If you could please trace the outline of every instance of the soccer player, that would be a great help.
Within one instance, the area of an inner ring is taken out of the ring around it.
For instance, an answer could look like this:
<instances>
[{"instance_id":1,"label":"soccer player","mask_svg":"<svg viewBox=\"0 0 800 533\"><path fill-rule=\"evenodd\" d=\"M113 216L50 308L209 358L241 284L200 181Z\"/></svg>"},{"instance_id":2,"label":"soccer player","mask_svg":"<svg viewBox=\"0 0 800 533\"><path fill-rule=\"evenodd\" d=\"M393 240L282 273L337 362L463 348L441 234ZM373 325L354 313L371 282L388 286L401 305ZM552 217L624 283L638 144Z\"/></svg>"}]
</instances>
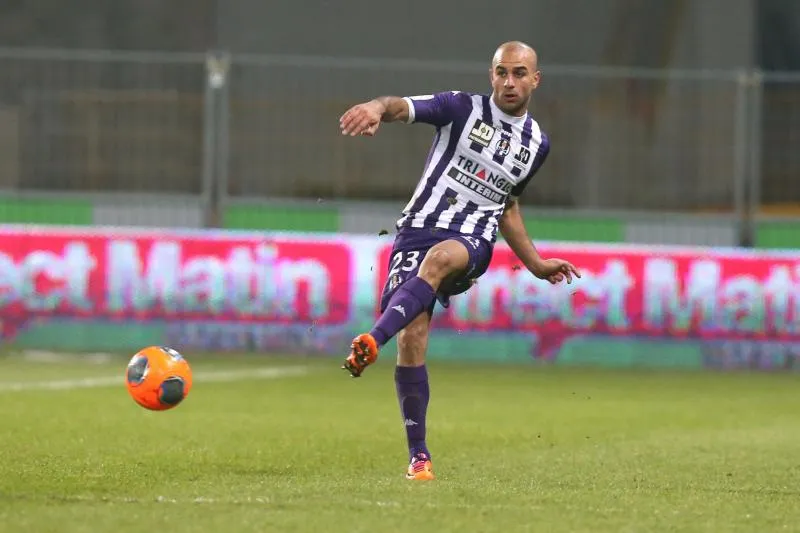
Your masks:
<instances>
[{"instance_id":1,"label":"soccer player","mask_svg":"<svg viewBox=\"0 0 800 533\"><path fill-rule=\"evenodd\" d=\"M517 199L547 158L550 147L548 138L528 112L529 101L541 78L536 52L526 43L514 41L499 45L490 64L491 95L485 95L456 91L409 97L384 96L353 106L340 117L341 134L374 136L381 122L427 123L437 128L421 179L397 223L397 232L390 258L388 277L381 298L381 315L370 332L356 336L343 366L354 377L360 377L365 368L377 360L379 349L397 334L398 355L395 372L396 390L407 435L410 463L405 477L421 481L434 478L430 454L426 444L426 415L429 399L428 375L425 360L430 324L435 301L448 308L450 296L464 293L489 266L498 229L518 258L533 275L554 284L581 275L568 260L541 258L526 231Z\"/></svg>"}]
</instances>

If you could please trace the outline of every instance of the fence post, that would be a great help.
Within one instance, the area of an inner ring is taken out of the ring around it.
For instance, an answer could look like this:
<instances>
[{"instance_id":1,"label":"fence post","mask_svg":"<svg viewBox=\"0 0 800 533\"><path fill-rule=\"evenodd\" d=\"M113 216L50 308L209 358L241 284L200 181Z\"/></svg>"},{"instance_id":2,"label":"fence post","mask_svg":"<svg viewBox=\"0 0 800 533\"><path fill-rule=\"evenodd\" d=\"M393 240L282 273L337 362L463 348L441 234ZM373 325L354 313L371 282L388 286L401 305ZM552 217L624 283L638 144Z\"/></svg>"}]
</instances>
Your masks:
<instances>
[{"instance_id":1,"label":"fence post","mask_svg":"<svg viewBox=\"0 0 800 533\"><path fill-rule=\"evenodd\" d=\"M736 80L736 92L734 113L733 164L734 211L736 219L737 239L738 246L751 246L751 240L748 221L748 186L747 182L748 172L748 157L749 151L747 146L750 141L749 122L749 73L745 71L739 71Z\"/></svg>"},{"instance_id":2,"label":"fence post","mask_svg":"<svg viewBox=\"0 0 800 533\"><path fill-rule=\"evenodd\" d=\"M751 73L749 128L750 137L748 141L749 155L749 167L748 177L749 181L748 196L748 208L752 245L756 245L757 226L761 201L762 162L763 122L762 118L763 112L763 93L764 77L762 71L757 70Z\"/></svg>"},{"instance_id":3,"label":"fence post","mask_svg":"<svg viewBox=\"0 0 800 533\"><path fill-rule=\"evenodd\" d=\"M220 185L221 173L227 174L227 147L223 146L227 139L227 125L226 121L227 113L226 103L227 95L227 80L229 61L227 54L210 51L206 57L206 82L204 96L204 136L202 177L203 183L202 192L205 227L219 227L222 214L220 206ZM224 118L220 110L225 108Z\"/></svg>"}]
</instances>

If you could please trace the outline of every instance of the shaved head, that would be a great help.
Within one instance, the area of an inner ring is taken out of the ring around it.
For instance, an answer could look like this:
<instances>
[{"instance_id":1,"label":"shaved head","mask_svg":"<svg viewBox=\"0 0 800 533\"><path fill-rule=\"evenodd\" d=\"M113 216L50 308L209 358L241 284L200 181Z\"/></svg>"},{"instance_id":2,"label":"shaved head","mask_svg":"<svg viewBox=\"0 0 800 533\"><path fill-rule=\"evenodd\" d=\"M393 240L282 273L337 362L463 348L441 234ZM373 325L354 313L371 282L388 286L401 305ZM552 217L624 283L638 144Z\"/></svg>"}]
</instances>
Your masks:
<instances>
[{"instance_id":1,"label":"shaved head","mask_svg":"<svg viewBox=\"0 0 800 533\"><path fill-rule=\"evenodd\" d=\"M498 107L506 113L515 116L521 116L525 114L533 91L538 87L541 75L538 69L538 57L536 51L529 45L520 41L510 41L502 44L497 48L492 59L490 70L490 78L493 89L493 100Z\"/></svg>"},{"instance_id":2,"label":"shaved head","mask_svg":"<svg viewBox=\"0 0 800 533\"><path fill-rule=\"evenodd\" d=\"M538 69L538 56L535 50L529 45L521 41L510 41L502 44L497 48L492 59L492 68L506 58L513 56L526 62L533 72Z\"/></svg>"}]
</instances>

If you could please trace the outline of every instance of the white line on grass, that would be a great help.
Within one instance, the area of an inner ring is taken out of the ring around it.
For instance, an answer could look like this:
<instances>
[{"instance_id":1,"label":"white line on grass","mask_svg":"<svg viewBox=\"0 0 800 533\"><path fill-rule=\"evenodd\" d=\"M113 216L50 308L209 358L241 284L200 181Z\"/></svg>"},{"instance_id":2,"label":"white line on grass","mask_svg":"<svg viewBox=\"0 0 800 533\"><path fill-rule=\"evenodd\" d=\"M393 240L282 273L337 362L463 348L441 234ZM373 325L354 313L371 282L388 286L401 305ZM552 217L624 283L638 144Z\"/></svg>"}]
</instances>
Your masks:
<instances>
[{"instance_id":1,"label":"white line on grass","mask_svg":"<svg viewBox=\"0 0 800 533\"><path fill-rule=\"evenodd\" d=\"M125 381L124 373L113 376L65 380L0 382L0 392L16 392L34 390L70 390L86 388L95 388L124 385ZM289 366L285 367L272 367L223 371L217 371L195 372L192 380L197 383L223 382L240 381L254 379L276 379L286 377L305 375L308 371L307 367L301 366Z\"/></svg>"},{"instance_id":2,"label":"white line on grass","mask_svg":"<svg viewBox=\"0 0 800 533\"><path fill-rule=\"evenodd\" d=\"M210 506L227 505L244 506L248 505L275 506L280 505L283 509L292 505L296 502L277 500L268 496L224 497L208 497L202 496L178 498L160 495L153 497L138 497L90 495L45 495L40 494L27 498L22 496L18 499L45 500L52 500L69 503L141 504L206 505ZM423 507L438 509L470 509L515 510L520 508L515 504L491 503L462 503L430 502L420 503L416 501L402 502L394 501L348 500L346 504L352 503L366 507L373 506L388 508L403 508L416 509ZM540 507L536 505L528 507L535 509ZM0 500L4 495L0 494Z\"/></svg>"},{"instance_id":3,"label":"white line on grass","mask_svg":"<svg viewBox=\"0 0 800 533\"><path fill-rule=\"evenodd\" d=\"M34 363L45 363L62 364L65 362L76 362L78 361L86 363L103 364L110 362L113 358L112 354L104 352L87 353L54 352L42 350L25 350L21 352L22 358L26 361Z\"/></svg>"}]
</instances>

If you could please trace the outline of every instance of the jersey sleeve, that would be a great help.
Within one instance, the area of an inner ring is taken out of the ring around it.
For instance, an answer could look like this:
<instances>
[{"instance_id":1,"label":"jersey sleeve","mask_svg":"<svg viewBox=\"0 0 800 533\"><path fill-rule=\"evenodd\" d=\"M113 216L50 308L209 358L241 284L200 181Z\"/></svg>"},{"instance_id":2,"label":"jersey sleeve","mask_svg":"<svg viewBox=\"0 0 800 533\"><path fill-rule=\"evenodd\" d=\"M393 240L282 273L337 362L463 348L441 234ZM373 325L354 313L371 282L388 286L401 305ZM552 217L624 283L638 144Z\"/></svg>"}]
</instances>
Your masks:
<instances>
[{"instance_id":1,"label":"jersey sleeve","mask_svg":"<svg viewBox=\"0 0 800 533\"><path fill-rule=\"evenodd\" d=\"M403 98L408 104L409 110L408 123L424 123L433 125L437 127L442 127L452 122L464 110L466 104L469 100L469 96L456 90L428 95L408 96Z\"/></svg>"},{"instance_id":2,"label":"jersey sleeve","mask_svg":"<svg viewBox=\"0 0 800 533\"><path fill-rule=\"evenodd\" d=\"M530 181L538 171L546 160L550 150L550 144L549 139L546 134L542 132L542 139L536 154L532 163L531 169L527 175L523 180L513 187L510 193L510 197L514 198L518 198L522 193Z\"/></svg>"}]
</instances>

